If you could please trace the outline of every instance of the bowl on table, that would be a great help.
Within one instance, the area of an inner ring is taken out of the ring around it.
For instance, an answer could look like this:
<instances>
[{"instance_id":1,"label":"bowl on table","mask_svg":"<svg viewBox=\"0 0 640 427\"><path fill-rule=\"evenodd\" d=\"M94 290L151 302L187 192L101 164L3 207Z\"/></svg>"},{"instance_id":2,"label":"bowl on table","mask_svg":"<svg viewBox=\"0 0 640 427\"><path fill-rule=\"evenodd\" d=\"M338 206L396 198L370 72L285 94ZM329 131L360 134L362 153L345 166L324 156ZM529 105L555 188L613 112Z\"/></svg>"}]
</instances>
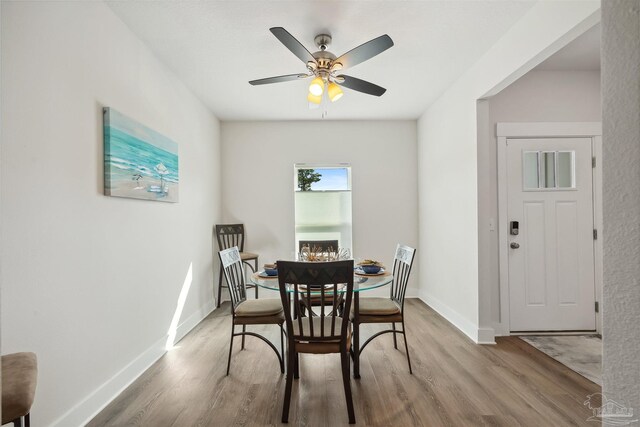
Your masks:
<instances>
[{"instance_id":1,"label":"bowl on table","mask_svg":"<svg viewBox=\"0 0 640 427\"><path fill-rule=\"evenodd\" d=\"M277 265L275 264L265 264L264 267L264 271L266 275L271 276L277 276L278 272L277 271Z\"/></svg>"},{"instance_id":2,"label":"bowl on table","mask_svg":"<svg viewBox=\"0 0 640 427\"><path fill-rule=\"evenodd\" d=\"M377 274L381 271L381 267L380 265L372 264L362 264L364 265L360 265L360 267L365 274Z\"/></svg>"}]
</instances>

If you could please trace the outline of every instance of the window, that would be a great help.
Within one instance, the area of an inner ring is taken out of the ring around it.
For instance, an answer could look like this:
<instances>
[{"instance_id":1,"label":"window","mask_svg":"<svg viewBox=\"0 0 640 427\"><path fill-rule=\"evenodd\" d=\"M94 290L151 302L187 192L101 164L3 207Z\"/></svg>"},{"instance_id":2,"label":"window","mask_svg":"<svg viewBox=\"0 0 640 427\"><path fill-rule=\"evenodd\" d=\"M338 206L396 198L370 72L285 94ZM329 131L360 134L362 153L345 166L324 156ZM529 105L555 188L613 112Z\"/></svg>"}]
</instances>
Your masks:
<instances>
[{"instance_id":1,"label":"window","mask_svg":"<svg viewBox=\"0 0 640 427\"><path fill-rule=\"evenodd\" d=\"M300 241L329 242L333 245L338 242L337 246L342 249L352 250L352 215L351 192L351 168L348 164L324 165L297 164L294 166L295 200L295 251L298 252Z\"/></svg>"},{"instance_id":2,"label":"window","mask_svg":"<svg viewBox=\"0 0 640 427\"><path fill-rule=\"evenodd\" d=\"M575 171L575 151L525 151L523 154L523 186L525 190L563 190L576 188Z\"/></svg>"},{"instance_id":3,"label":"window","mask_svg":"<svg viewBox=\"0 0 640 427\"><path fill-rule=\"evenodd\" d=\"M296 191L350 191L350 167L323 167L311 168L305 165L296 165Z\"/></svg>"}]
</instances>

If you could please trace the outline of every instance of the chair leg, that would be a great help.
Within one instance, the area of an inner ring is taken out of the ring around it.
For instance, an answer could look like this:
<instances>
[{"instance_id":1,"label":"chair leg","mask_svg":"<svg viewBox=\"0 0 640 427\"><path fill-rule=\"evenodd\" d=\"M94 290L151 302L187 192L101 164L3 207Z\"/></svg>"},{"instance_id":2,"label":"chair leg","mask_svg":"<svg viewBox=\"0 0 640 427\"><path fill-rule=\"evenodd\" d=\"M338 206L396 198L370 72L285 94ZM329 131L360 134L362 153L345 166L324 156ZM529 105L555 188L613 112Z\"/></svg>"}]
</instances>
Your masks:
<instances>
[{"instance_id":1,"label":"chair leg","mask_svg":"<svg viewBox=\"0 0 640 427\"><path fill-rule=\"evenodd\" d=\"M284 330L282 326L283 325L280 325L280 329L281 331L280 335L281 343L281 362L280 360L281 368L281 372L283 373L285 372L284 363L285 354L284 351Z\"/></svg>"},{"instance_id":2,"label":"chair leg","mask_svg":"<svg viewBox=\"0 0 640 427\"><path fill-rule=\"evenodd\" d=\"M293 379L294 357L294 352L293 347L291 342L289 340L288 344L287 355L287 368L286 379L285 394L283 402L282 423L288 423L288 419L290 403L292 387Z\"/></svg>"},{"instance_id":3,"label":"chair leg","mask_svg":"<svg viewBox=\"0 0 640 427\"><path fill-rule=\"evenodd\" d=\"M221 304L221 293L223 278L223 273L222 266L220 266L219 277L218 289L217 308L219 308Z\"/></svg>"},{"instance_id":4,"label":"chair leg","mask_svg":"<svg viewBox=\"0 0 640 427\"><path fill-rule=\"evenodd\" d=\"M244 333L246 332L246 325L243 325L242 328L243 335L242 336L241 350L244 350L245 348L245 337Z\"/></svg>"},{"instance_id":5,"label":"chair leg","mask_svg":"<svg viewBox=\"0 0 640 427\"><path fill-rule=\"evenodd\" d=\"M343 382L347 407L348 412L349 424L355 424L355 419L353 403L350 382L350 359L348 351L345 347L341 352L341 356L342 374Z\"/></svg>"},{"instance_id":6,"label":"chair leg","mask_svg":"<svg viewBox=\"0 0 640 427\"><path fill-rule=\"evenodd\" d=\"M397 349L397 342L396 333L395 322L392 323L393 336L394 348Z\"/></svg>"},{"instance_id":7,"label":"chair leg","mask_svg":"<svg viewBox=\"0 0 640 427\"><path fill-rule=\"evenodd\" d=\"M258 270L258 258L256 258L254 262L255 262L255 267L253 271L255 274ZM259 287L257 286L254 287L255 291L255 299L258 299L259 295L258 294Z\"/></svg>"},{"instance_id":8,"label":"chair leg","mask_svg":"<svg viewBox=\"0 0 640 427\"><path fill-rule=\"evenodd\" d=\"M296 352L294 354L294 377L295 379L299 379L299 354L300 353Z\"/></svg>"},{"instance_id":9,"label":"chair leg","mask_svg":"<svg viewBox=\"0 0 640 427\"><path fill-rule=\"evenodd\" d=\"M22 427L22 417L19 417L14 420L13 421L14 427Z\"/></svg>"},{"instance_id":10,"label":"chair leg","mask_svg":"<svg viewBox=\"0 0 640 427\"><path fill-rule=\"evenodd\" d=\"M232 353L233 342L234 336L234 332L235 326L236 325L232 324L231 335L229 349L228 361L226 375L228 376L229 374L231 357Z\"/></svg>"},{"instance_id":11,"label":"chair leg","mask_svg":"<svg viewBox=\"0 0 640 427\"><path fill-rule=\"evenodd\" d=\"M24 418L25 418L25 427L30 427L30 413L27 413Z\"/></svg>"},{"instance_id":12,"label":"chair leg","mask_svg":"<svg viewBox=\"0 0 640 427\"><path fill-rule=\"evenodd\" d=\"M412 374L412 371L410 357L408 347L407 338L406 327L405 329L404 318L402 321L402 331L405 345L405 349L409 368L410 374Z\"/></svg>"}]
</instances>

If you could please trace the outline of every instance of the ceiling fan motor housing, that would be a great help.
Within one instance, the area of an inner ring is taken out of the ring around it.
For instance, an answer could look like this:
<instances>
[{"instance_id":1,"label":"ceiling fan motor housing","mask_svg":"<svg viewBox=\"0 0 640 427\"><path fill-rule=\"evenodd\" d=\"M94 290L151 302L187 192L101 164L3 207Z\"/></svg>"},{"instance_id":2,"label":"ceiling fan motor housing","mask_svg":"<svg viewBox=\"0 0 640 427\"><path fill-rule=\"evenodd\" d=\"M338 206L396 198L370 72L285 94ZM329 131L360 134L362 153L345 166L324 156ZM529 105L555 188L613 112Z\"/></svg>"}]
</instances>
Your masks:
<instances>
[{"instance_id":1,"label":"ceiling fan motor housing","mask_svg":"<svg viewBox=\"0 0 640 427\"><path fill-rule=\"evenodd\" d=\"M326 34L318 34L314 39L314 41L316 45L319 49L323 51L327 49L330 44L332 40L331 36Z\"/></svg>"},{"instance_id":2,"label":"ceiling fan motor housing","mask_svg":"<svg viewBox=\"0 0 640 427\"><path fill-rule=\"evenodd\" d=\"M336 59L336 56L330 52L326 51L320 51L313 53L313 55L317 62L319 69L329 69L332 63L332 61Z\"/></svg>"},{"instance_id":3,"label":"ceiling fan motor housing","mask_svg":"<svg viewBox=\"0 0 640 427\"><path fill-rule=\"evenodd\" d=\"M319 34L314 39L315 44L320 50L311 55L316 59L317 65L317 69L313 71L315 75L321 77L325 82L329 80L330 75L333 70L331 68L336 57L335 55L327 50L332 40L331 36L326 34Z\"/></svg>"}]
</instances>

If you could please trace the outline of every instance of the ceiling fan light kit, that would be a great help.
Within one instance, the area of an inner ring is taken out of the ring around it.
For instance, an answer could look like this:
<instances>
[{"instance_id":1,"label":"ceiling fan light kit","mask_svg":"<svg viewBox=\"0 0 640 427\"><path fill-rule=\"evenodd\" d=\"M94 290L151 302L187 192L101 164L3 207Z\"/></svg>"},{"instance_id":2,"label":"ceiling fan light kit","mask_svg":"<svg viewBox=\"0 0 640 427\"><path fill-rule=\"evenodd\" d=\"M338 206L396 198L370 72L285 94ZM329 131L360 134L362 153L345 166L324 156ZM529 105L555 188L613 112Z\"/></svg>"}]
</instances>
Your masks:
<instances>
[{"instance_id":1,"label":"ceiling fan light kit","mask_svg":"<svg viewBox=\"0 0 640 427\"><path fill-rule=\"evenodd\" d=\"M309 93L315 96L320 96L323 94L324 90L324 82L322 78L320 77L315 77L317 78L313 79L309 87Z\"/></svg>"},{"instance_id":2,"label":"ceiling fan light kit","mask_svg":"<svg viewBox=\"0 0 640 427\"><path fill-rule=\"evenodd\" d=\"M320 95L314 95L313 93L309 92L307 98L309 102L314 104L319 105L320 104L322 100L322 96Z\"/></svg>"},{"instance_id":3,"label":"ceiling fan light kit","mask_svg":"<svg viewBox=\"0 0 640 427\"><path fill-rule=\"evenodd\" d=\"M333 102L337 101L338 100L343 96L343 92L337 83L333 82L330 82L328 86L327 92L328 92L329 99Z\"/></svg>"},{"instance_id":4,"label":"ceiling fan light kit","mask_svg":"<svg viewBox=\"0 0 640 427\"><path fill-rule=\"evenodd\" d=\"M394 46L392 39L386 34L371 40L351 50L339 57L327 50L332 40L331 36L327 34L317 35L314 39L315 44L320 50L312 54L296 39L282 27L274 27L270 30L279 41L295 55L305 63L308 73L304 74L299 73L254 80L248 82L253 85L258 85L297 80L304 78L313 78L309 87L307 98L310 107L315 108L321 104L325 92L332 103L344 96L341 86L363 93L375 96L380 96L385 93L386 89L366 81L345 75L336 75L343 69L354 66L371 58Z\"/></svg>"}]
</instances>

